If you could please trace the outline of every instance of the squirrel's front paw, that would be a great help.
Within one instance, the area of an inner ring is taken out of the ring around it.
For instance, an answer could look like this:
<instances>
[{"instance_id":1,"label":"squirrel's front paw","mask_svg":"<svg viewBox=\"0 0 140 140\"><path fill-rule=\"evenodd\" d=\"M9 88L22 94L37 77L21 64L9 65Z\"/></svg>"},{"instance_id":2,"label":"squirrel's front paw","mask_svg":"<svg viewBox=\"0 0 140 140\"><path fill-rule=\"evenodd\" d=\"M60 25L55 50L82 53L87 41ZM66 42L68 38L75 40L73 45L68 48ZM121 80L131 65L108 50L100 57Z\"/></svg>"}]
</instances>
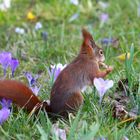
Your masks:
<instances>
[{"instance_id":1,"label":"squirrel's front paw","mask_svg":"<svg viewBox=\"0 0 140 140\"><path fill-rule=\"evenodd\" d=\"M107 70L106 68L107 73L109 73L113 71L113 67L112 66L108 66Z\"/></svg>"}]
</instances>

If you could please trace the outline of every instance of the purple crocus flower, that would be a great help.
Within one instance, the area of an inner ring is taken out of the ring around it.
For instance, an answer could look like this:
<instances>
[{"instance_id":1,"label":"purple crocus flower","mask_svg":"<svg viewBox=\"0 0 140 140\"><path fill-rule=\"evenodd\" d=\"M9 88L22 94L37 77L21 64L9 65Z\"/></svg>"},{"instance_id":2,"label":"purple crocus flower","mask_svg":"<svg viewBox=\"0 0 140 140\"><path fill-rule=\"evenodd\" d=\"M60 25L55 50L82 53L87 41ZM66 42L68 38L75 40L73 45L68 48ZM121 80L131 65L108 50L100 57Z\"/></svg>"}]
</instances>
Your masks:
<instances>
[{"instance_id":1,"label":"purple crocus flower","mask_svg":"<svg viewBox=\"0 0 140 140\"><path fill-rule=\"evenodd\" d=\"M117 38L103 38L101 41L102 44L107 46L110 45L111 45L115 48L117 48L119 44L119 39Z\"/></svg>"},{"instance_id":2,"label":"purple crocus flower","mask_svg":"<svg viewBox=\"0 0 140 140\"><path fill-rule=\"evenodd\" d=\"M102 23L104 23L108 21L109 17L110 16L106 13L102 13L100 16L100 19Z\"/></svg>"},{"instance_id":3,"label":"purple crocus flower","mask_svg":"<svg viewBox=\"0 0 140 140\"><path fill-rule=\"evenodd\" d=\"M2 52L0 55L0 64L2 65L4 72L4 77L6 75L6 71L9 65L12 58L12 54L8 52Z\"/></svg>"},{"instance_id":4,"label":"purple crocus flower","mask_svg":"<svg viewBox=\"0 0 140 140\"><path fill-rule=\"evenodd\" d=\"M28 81L30 87L36 84L36 80L38 79L38 75L37 74L34 78L31 73L27 72L25 72L25 75Z\"/></svg>"},{"instance_id":5,"label":"purple crocus flower","mask_svg":"<svg viewBox=\"0 0 140 140\"><path fill-rule=\"evenodd\" d=\"M114 40L111 38L105 38L101 40L101 43L107 45L113 43Z\"/></svg>"},{"instance_id":6,"label":"purple crocus flower","mask_svg":"<svg viewBox=\"0 0 140 140\"><path fill-rule=\"evenodd\" d=\"M2 123L4 122L9 118L10 114L10 109L6 108L2 108L0 111L0 125L4 124Z\"/></svg>"},{"instance_id":7,"label":"purple crocus flower","mask_svg":"<svg viewBox=\"0 0 140 140\"><path fill-rule=\"evenodd\" d=\"M9 66L11 67L12 75L13 77L14 75L14 73L16 69L19 65L19 61L17 59L13 58L12 59L12 54L9 52L4 52L0 53L0 64L2 65L4 73L4 77L6 75L6 71Z\"/></svg>"},{"instance_id":8,"label":"purple crocus flower","mask_svg":"<svg viewBox=\"0 0 140 140\"><path fill-rule=\"evenodd\" d=\"M4 98L0 101L0 105L1 105L3 109L4 107L7 108L11 107L11 105L12 101L10 100L8 100Z\"/></svg>"},{"instance_id":9,"label":"purple crocus flower","mask_svg":"<svg viewBox=\"0 0 140 140\"><path fill-rule=\"evenodd\" d=\"M41 22L37 22L35 26L35 30L38 30L42 28L42 23Z\"/></svg>"},{"instance_id":10,"label":"purple crocus flower","mask_svg":"<svg viewBox=\"0 0 140 140\"><path fill-rule=\"evenodd\" d=\"M1 125L8 119L10 115L10 111L9 107L11 107L11 100L2 99L0 102L0 103L2 107L2 109L0 111L0 125Z\"/></svg>"},{"instance_id":11,"label":"purple crocus flower","mask_svg":"<svg viewBox=\"0 0 140 140\"><path fill-rule=\"evenodd\" d=\"M28 80L29 86L32 91L35 95L38 95L39 91L41 87L42 86L38 87L37 84L37 80L39 76L37 74L34 78L31 73L27 72L26 71L25 75Z\"/></svg>"},{"instance_id":12,"label":"purple crocus flower","mask_svg":"<svg viewBox=\"0 0 140 140\"><path fill-rule=\"evenodd\" d=\"M111 88L112 86L113 88L113 81L111 80L107 80L109 79L105 80L101 78L94 78L94 84L97 90L100 97L100 101L99 102L101 103L103 97L107 90Z\"/></svg>"},{"instance_id":13,"label":"purple crocus flower","mask_svg":"<svg viewBox=\"0 0 140 140\"><path fill-rule=\"evenodd\" d=\"M48 71L51 78L52 76L55 81L56 79L60 73L66 66L66 65L67 64L63 65L59 63L60 64L54 65L51 66L51 70Z\"/></svg>"},{"instance_id":14,"label":"purple crocus flower","mask_svg":"<svg viewBox=\"0 0 140 140\"><path fill-rule=\"evenodd\" d=\"M17 68L19 65L19 61L17 59L13 58L12 57L10 64L11 69L12 73L12 76L14 76L14 73Z\"/></svg>"}]
</instances>

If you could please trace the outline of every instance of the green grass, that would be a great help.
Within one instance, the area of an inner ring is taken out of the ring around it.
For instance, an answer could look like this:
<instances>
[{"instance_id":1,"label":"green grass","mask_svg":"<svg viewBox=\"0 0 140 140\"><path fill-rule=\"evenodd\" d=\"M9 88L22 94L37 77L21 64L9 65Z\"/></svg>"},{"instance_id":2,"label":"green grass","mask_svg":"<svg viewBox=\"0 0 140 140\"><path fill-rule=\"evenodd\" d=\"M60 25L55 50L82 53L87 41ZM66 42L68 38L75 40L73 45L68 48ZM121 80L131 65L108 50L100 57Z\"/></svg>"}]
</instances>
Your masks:
<instances>
[{"instance_id":1,"label":"green grass","mask_svg":"<svg viewBox=\"0 0 140 140\"><path fill-rule=\"evenodd\" d=\"M69 63L78 53L82 40L81 31L82 27L86 27L93 36L96 42L101 46L100 40L107 37L119 38L119 44L118 48L114 48L111 46L103 47L106 58L106 63L113 66L115 70L107 77L115 82L114 88L105 96L114 95L115 88L117 85L117 81L122 78L128 78L131 92L130 96L134 99L132 104L140 106L140 90L137 90L134 94L131 89L136 81L140 84L139 78L140 66L140 58L139 51L140 43L139 39L140 35L140 17L137 16L137 8L139 4L139 0L132 1L128 0L108 0L109 6L107 9L103 9L93 0L81 0L79 5L77 6L70 4L69 0L33 0L30 2L27 0L12 0L12 7L6 12L0 12L0 51L8 51L12 52L13 56L20 60L20 66L16 71L14 79L21 81L27 82L22 72L28 71L35 74L41 72L41 77L39 78L39 82L42 86L40 93L40 98L45 98L49 99L50 90L52 85L47 70L47 68L52 64L63 63L61 64ZM93 87L84 92L84 104L75 117L76 118L70 117L68 121L62 120L58 120L59 127L67 129L67 140L91 140L95 138L104 137L110 140L121 140L125 135L131 140L136 140L140 139L140 128L137 127L140 119L123 123L121 125L120 120L112 118L112 109L110 103L103 104L103 107L99 106L98 101L99 100L94 88ZM33 139L39 139L44 140L49 139L58 140L58 139L51 130L53 122L49 119L45 113L41 112L37 118L29 117L27 112L18 109L18 111L14 105L10 118L0 127L0 139L4 140L11 139L20 140L24 139L28 140ZM34 28L36 21L32 22L26 19L26 15L30 10L38 17L37 20L43 23L43 29L35 32ZM99 15L103 12L109 13L109 21L102 26L100 25ZM126 52L131 52L131 59L124 62L120 61L115 57ZM15 27L23 27L27 32L23 35L19 35L14 32ZM40 35L42 31L48 32L48 37L47 42L43 40ZM72 22L69 22L70 17L77 12L79 13L79 18ZM0 75L3 76L2 69L0 69ZM10 78L10 73L6 75ZM132 48L132 43L134 47Z\"/></svg>"}]
</instances>

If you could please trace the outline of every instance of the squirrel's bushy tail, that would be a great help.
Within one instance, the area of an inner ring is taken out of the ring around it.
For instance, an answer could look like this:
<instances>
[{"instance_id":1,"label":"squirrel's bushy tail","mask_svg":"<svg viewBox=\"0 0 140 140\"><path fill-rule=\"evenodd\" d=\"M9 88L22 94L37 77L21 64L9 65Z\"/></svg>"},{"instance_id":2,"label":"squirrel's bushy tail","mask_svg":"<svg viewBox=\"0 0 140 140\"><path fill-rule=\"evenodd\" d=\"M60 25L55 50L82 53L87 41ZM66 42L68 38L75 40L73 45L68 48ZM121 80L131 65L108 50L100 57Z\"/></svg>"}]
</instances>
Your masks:
<instances>
[{"instance_id":1,"label":"squirrel's bushy tail","mask_svg":"<svg viewBox=\"0 0 140 140\"><path fill-rule=\"evenodd\" d=\"M27 86L22 83L18 81L12 80L0 80L0 98L2 98L11 99L13 103L14 103L21 107L26 109L30 112L32 111L34 107L37 107L38 109L42 107L43 106L45 107L46 111L48 110L49 112L50 108L49 110L49 106L45 101L45 103L40 101L37 96L35 96L31 90Z\"/></svg>"}]
</instances>

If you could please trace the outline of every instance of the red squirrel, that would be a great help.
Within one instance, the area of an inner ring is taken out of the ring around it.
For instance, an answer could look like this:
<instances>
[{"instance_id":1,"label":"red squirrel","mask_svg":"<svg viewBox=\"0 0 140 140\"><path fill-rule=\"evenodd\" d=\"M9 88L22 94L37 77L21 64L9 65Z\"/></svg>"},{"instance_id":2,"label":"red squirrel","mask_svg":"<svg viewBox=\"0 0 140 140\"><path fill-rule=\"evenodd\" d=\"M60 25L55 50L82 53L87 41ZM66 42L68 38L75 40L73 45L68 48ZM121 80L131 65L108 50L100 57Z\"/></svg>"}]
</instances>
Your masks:
<instances>
[{"instance_id":1,"label":"red squirrel","mask_svg":"<svg viewBox=\"0 0 140 140\"><path fill-rule=\"evenodd\" d=\"M81 46L80 52L76 58L68 65L63 69L55 81L52 87L50 98L50 104L47 104L47 102L43 102L39 100L27 86L20 82L13 80L0 80L0 98L5 98L10 99L15 103L21 107L25 108L30 112L36 107L41 108L41 105L43 105L47 112L53 113L54 114L58 114L62 116L65 116L68 112L72 112L76 110L82 105L83 101L83 97L81 93L81 91L85 86L89 85L93 85L93 81L95 77L104 77L112 71L112 67L106 66L103 62L105 59L102 49L96 45L94 41L92 36L87 30L83 29L82 32L83 38L83 42ZM99 67L100 65L104 66L105 70L101 71Z\"/></svg>"}]
</instances>

